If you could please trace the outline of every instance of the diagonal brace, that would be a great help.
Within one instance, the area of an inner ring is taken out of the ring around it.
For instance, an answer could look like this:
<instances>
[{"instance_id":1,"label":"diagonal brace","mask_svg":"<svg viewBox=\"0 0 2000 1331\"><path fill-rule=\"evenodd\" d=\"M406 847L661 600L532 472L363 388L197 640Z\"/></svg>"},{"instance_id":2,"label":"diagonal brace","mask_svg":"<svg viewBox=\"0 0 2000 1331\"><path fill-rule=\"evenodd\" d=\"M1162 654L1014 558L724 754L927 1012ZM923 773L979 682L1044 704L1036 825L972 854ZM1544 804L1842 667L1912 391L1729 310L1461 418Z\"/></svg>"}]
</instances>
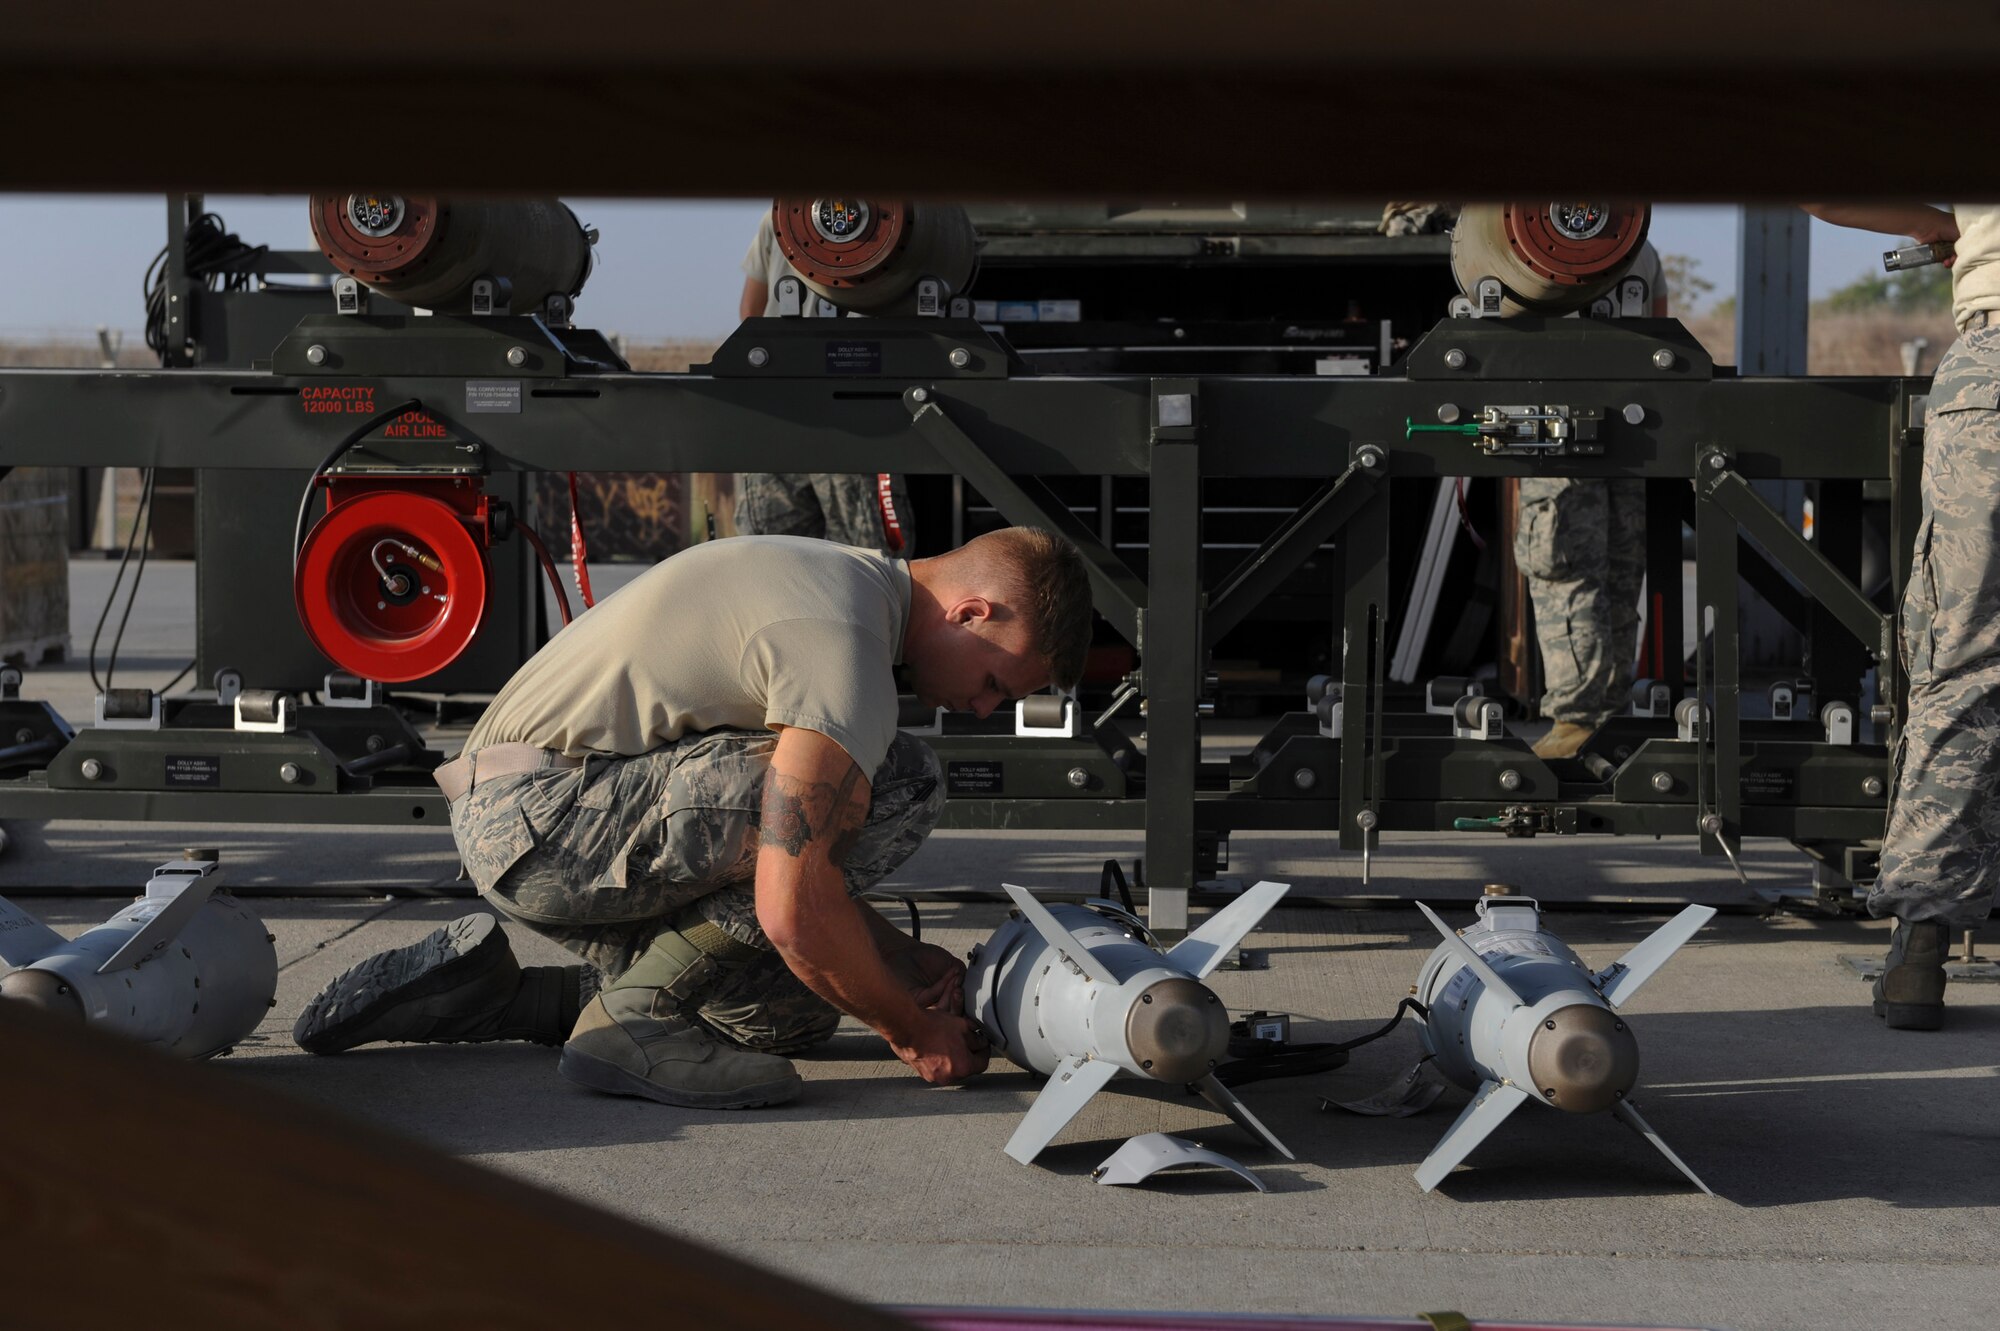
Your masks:
<instances>
[{"instance_id":1,"label":"diagonal brace","mask_svg":"<svg viewBox=\"0 0 2000 1331\"><path fill-rule=\"evenodd\" d=\"M1147 586L1037 477L1014 477L1003 471L943 410L933 394L919 387L905 392L904 403L911 410L913 427L948 465L993 503L1010 524L1040 526L1059 532L1078 547L1088 569L1096 608L1128 642L1144 650L1143 625L1148 598Z\"/></svg>"},{"instance_id":2,"label":"diagonal brace","mask_svg":"<svg viewBox=\"0 0 2000 1331\"><path fill-rule=\"evenodd\" d=\"M1893 617L1882 613L1820 550L1798 533L1752 489L1747 481L1732 469L1710 467L1699 483L1702 491L1778 564L1802 582L1810 595L1827 608L1879 661L1894 659Z\"/></svg>"},{"instance_id":3,"label":"diagonal brace","mask_svg":"<svg viewBox=\"0 0 2000 1331\"><path fill-rule=\"evenodd\" d=\"M1357 459L1282 523L1263 544L1229 575L1212 597L1205 621L1205 645L1210 647L1235 626L1357 513L1375 491L1374 472Z\"/></svg>"}]
</instances>

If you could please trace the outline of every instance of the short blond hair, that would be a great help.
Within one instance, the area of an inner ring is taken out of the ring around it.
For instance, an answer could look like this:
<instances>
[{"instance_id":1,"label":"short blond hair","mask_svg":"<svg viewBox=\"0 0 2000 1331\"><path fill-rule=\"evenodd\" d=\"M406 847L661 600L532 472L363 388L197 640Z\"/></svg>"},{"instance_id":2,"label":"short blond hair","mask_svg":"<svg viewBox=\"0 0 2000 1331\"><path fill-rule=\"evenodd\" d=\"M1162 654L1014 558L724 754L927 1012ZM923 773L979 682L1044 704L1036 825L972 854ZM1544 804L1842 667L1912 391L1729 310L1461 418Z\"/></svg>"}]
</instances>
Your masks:
<instances>
[{"instance_id":1,"label":"short blond hair","mask_svg":"<svg viewBox=\"0 0 2000 1331\"><path fill-rule=\"evenodd\" d=\"M1072 691L1080 681L1093 634L1093 602L1087 566L1075 545L1061 535L1036 527L1007 527L979 536L952 554L971 558L974 567L1005 568L1006 593L1002 599L1028 625L1034 649L1057 687Z\"/></svg>"}]
</instances>

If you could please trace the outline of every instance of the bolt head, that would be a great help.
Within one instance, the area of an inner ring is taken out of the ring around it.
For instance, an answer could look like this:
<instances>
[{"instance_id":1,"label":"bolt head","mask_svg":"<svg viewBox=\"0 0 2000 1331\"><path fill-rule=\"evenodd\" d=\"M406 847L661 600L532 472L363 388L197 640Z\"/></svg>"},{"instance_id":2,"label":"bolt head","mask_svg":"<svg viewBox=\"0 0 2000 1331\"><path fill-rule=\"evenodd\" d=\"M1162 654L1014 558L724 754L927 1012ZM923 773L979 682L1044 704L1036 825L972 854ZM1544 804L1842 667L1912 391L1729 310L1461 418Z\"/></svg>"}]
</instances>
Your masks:
<instances>
[{"instance_id":1,"label":"bolt head","mask_svg":"<svg viewBox=\"0 0 2000 1331\"><path fill-rule=\"evenodd\" d=\"M1652 353L1651 362L1655 367L1661 370L1667 370L1673 368L1676 358L1672 350L1665 348L1661 348Z\"/></svg>"},{"instance_id":2,"label":"bolt head","mask_svg":"<svg viewBox=\"0 0 2000 1331\"><path fill-rule=\"evenodd\" d=\"M1519 789L1523 783L1523 779L1520 773L1514 769L1505 769L1499 773L1498 783L1504 790L1511 791Z\"/></svg>"},{"instance_id":3,"label":"bolt head","mask_svg":"<svg viewBox=\"0 0 2000 1331\"><path fill-rule=\"evenodd\" d=\"M1664 770L1657 771L1651 775L1649 783L1656 792L1667 793L1673 789L1674 781L1670 773Z\"/></svg>"},{"instance_id":4,"label":"bolt head","mask_svg":"<svg viewBox=\"0 0 2000 1331\"><path fill-rule=\"evenodd\" d=\"M104 769L102 763L97 758L89 758L82 761L80 768L81 775L87 780L95 781L101 778Z\"/></svg>"},{"instance_id":5,"label":"bolt head","mask_svg":"<svg viewBox=\"0 0 2000 1331\"><path fill-rule=\"evenodd\" d=\"M505 355L506 363L511 367L518 368L526 364L527 353L523 347L515 346L509 348Z\"/></svg>"},{"instance_id":6,"label":"bolt head","mask_svg":"<svg viewBox=\"0 0 2000 1331\"><path fill-rule=\"evenodd\" d=\"M1356 825L1364 831L1373 830L1377 825L1379 820L1375 811L1363 809L1356 816Z\"/></svg>"},{"instance_id":7,"label":"bolt head","mask_svg":"<svg viewBox=\"0 0 2000 1331\"><path fill-rule=\"evenodd\" d=\"M315 344L308 347L306 354L306 358L311 365L321 365L326 361L328 353L325 347L319 344Z\"/></svg>"},{"instance_id":8,"label":"bolt head","mask_svg":"<svg viewBox=\"0 0 2000 1331\"><path fill-rule=\"evenodd\" d=\"M919 387L912 389L910 395L912 400L919 403L927 402L929 395L926 389Z\"/></svg>"},{"instance_id":9,"label":"bolt head","mask_svg":"<svg viewBox=\"0 0 2000 1331\"><path fill-rule=\"evenodd\" d=\"M1317 784L1317 774L1309 767L1299 767L1292 775L1292 782L1296 788L1302 791L1312 790Z\"/></svg>"},{"instance_id":10,"label":"bolt head","mask_svg":"<svg viewBox=\"0 0 2000 1331\"><path fill-rule=\"evenodd\" d=\"M760 347L754 347L749 350L746 358L750 366L754 368L760 368L768 364L770 358L767 349Z\"/></svg>"},{"instance_id":11,"label":"bolt head","mask_svg":"<svg viewBox=\"0 0 2000 1331\"><path fill-rule=\"evenodd\" d=\"M1703 816L1699 823L1700 830L1705 834L1714 835L1720 832L1723 826L1723 821L1718 814L1711 813Z\"/></svg>"},{"instance_id":12,"label":"bolt head","mask_svg":"<svg viewBox=\"0 0 2000 1331\"><path fill-rule=\"evenodd\" d=\"M1446 351L1443 358L1446 366L1453 369L1463 368L1467 362L1467 355L1462 349L1453 348Z\"/></svg>"},{"instance_id":13,"label":"bolt head","mask_svg":"<svg viewBox=\"0 0 2000 1331\"><path fill-rule=\"evenodd\" d=\"M1089 773L1083 766L1076 766L1069 769L1066 774L1066 781L1073 789L1084 789L1089 783Z\"/></svg>"},{"instance_id":14,"label":"bolt head","mask_svg":"<svg viewBox=\"0 0 2000 1331\"><path fill-rule=\"evenodd\" d=\"M15 738L15 742L18 744L30 742L34 737L34 733L31 728L23 727L16 731Z\"/></svg>"},{"instance_id":15,"label":"bolt head","mask_svg":"<svg viewBox=\"0 0 2000 1331\"><path fill-rule=\"evenodd\" d=\"M955 368L964 368L968 366L971 358L969 352L963 348L953 348L948 355L948 361Z\"/></svg>"},{"instance_id":16,"label":"bolt head","mask_svg":"<svg viewBox=\"0 0 2000 1331\"><path fill-rule=\"evenodd\" d=\"M1712 470L1722 470L1726 465L1726 459L1720 454L1714 454L1709 457L1708 464Z\"/></svg>"},{"instance_id":17,"label":"bolt head","mask_svg":"<svg viewBox=\"0 0 2000 1331\"><path fill-rule=\"evenodd\" d=\"M1454 424L1460 419L1461 413L1460 409L1456 404L1447 403L1439 406L1437 410L1437 419L1444 424Z\"/></svg>"},{"instance_id":18,"label":"bolt head","mask_svg":"<svg viewBox=\"0 0 2000 1331\"><path fill-rule=\"evenodd\" d=\"M288 761L281 765L279 772L280 780L288 784L295 784L301 779L302 773L298 765Z\"/></svg>"},{"instance_id":19,"label":"bolt head","mask_svg":"<svg viewBox=\"0 0 2000 1331\"><path fill-rule=\"evenodd\" d=\"M1635 425L1643 424L1646 418L1646 409L1638 403L1629 403L1623 409L1622 414L1623 418L1628 424Z\"/></svg>"},{"instance_id":20,"label":"bolt head","mask_svg":"<svg viewBox=\"0 0 2000 1331\"><path fill-rule=\"evenodd\" d=\"M1871 798L1878 797L1884 793L1885 787L1884 783L1880 777L1870 775L1863 780L1862 787L1865 795Z\"/></svg>"}]
</instances>

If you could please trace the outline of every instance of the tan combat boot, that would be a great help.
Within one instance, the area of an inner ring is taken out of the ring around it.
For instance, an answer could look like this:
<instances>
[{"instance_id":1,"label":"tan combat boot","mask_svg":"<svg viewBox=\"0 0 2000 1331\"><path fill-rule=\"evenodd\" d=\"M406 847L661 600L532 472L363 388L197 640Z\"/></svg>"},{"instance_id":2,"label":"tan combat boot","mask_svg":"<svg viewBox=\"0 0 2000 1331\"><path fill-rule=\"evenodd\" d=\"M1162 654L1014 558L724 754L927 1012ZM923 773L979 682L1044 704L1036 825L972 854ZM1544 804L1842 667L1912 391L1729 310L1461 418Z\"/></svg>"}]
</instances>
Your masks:
<instances>
[{"instance_id":1,"label":"tan combat boot","mask_svg":"<svg viewBox=\"0 0 2000 1331\"><path fill-rule=\"evenodd\" d=\"M1592 728L1573 722L1559 721L1545 735L1532 746L1532 751L1536 756L1545 759L1574 757L1596 731Z\"/></svg>"},{"instance_id":2,"label":"tan combat boot","mask_svg":"<svg viewBox=\"0 0 2000 1331\"><path fill-rule=\"evenodd\" d=\"M746 1108L787 1102L799 1096L803 1084L787 1058L739 1049L722 1042L693 1017L703 1000L728 976L757 955L755 950L699 920L662 931L626 972L611 982L582 1012L563 1051L559 1068L565 1079L601 1092L637 1096L681 1107L719 1109Z\"/></svg>"},{"instance_id":3,"label":"tan combat boot","mask_svg":"<svg viewBox=\"0 0 2000 1331\"><path fill-rule=\"evenodd\" d=\"M1940 1030L1944 1021L1944 993L1949 978L1944 964L1949 958L1951 939L1947 924L1939 919L1911 922L1897 919L1881 974L1874 980L1874 1011L1890 1029Z\"/></svg>"},{"instance_id":4,"label":"tan combat boot","mask_svg":"<svg viewBox=\"0 0 2000 1331\"><path fill-rule=\"evenodd\" d=\"M798 1097L803 1085L790 1060L782 1057L737 1049L723 1043L699 1024L679 1014L675 1000L662 989L623 988L603 992L583 1011L561 1056L560 1072L569 1081L603 1092L642 1097L681 1107L717 1109L747 1108L787 1102Z\"/></svg>"}]
</instances>

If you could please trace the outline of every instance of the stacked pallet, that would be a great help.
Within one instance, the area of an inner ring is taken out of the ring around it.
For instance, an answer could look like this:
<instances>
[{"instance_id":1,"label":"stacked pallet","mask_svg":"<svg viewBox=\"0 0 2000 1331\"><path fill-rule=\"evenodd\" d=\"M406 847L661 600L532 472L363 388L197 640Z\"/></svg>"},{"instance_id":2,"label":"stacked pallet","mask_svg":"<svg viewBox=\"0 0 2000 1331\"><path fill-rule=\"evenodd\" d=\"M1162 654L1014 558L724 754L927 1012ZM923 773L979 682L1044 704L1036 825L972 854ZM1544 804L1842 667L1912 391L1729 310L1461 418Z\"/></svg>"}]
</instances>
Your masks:
<instances>
[{"instance_id":1,"label":"stacked pallet","mask_svg":"<svg viewBox=\"0 0 2000 1331\"><path fill-rule=\"evenodd\" d=\"M16 468L0 480L0 660L26 665L62 660L69 648L69 589L68 585L69 485L72 472L62 468Z\"/></svg>"}]
</instances>

